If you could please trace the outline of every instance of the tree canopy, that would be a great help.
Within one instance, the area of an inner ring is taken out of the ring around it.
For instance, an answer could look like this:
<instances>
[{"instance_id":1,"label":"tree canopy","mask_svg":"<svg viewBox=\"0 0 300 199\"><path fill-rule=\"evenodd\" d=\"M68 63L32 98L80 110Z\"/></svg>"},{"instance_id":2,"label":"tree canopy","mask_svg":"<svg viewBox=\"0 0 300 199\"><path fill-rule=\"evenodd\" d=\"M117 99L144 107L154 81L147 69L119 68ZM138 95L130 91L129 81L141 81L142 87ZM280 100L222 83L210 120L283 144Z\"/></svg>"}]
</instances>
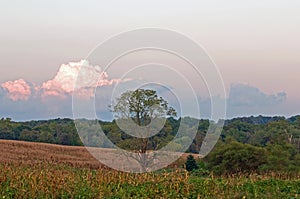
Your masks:
<instances>
[{"instance_id":1,"label":"tree canopy","mask_svg":"<svg viewBox=\"0 0 300 199\"><path fill-rule=\"evenodd\" d=\"M118 118L129 118L133 119L139 126L150 124L149 123L152 119L157 118L169 116L176 116L176 112L175 109L169 106L167 101L161 97L158 96L156 91L148 89L136 89L138 90L124 92L119 98L116 99L117 103L112 107L112 111L115 113Z\"/></svg>"}]
</instances>

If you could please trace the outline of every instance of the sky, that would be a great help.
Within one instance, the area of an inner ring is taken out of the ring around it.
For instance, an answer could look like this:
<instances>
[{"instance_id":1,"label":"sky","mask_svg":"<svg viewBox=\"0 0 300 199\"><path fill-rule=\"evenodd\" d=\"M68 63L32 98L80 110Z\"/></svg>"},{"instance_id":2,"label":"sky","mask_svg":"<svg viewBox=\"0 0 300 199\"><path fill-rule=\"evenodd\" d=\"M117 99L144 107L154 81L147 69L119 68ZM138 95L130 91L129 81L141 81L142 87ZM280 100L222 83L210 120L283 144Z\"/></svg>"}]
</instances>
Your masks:
<instances>
[{"instance_id":1,"label":"sky","mask_svg":"<svg viewBox=\"0 0 300 199\"><path fill-rule=\"evenodd\" d=\"M189 1L170 0L160 1L156 0L148 1L128 0L96 1L46 0L42 1L32 0L23 1L19 0L1 0L0 5L0 22L1 26L0 37L0 117L10 117L16 120L43 119L61 117L72 117L72 101L71 97L78 70L83 65L87 66L92 74L100 76L100 83L89 82L89 88L99 87L98 112L104 120L112 117L108 113L104 113L109 102L109 95L116 84L128 85L139 80L133 79L123 80L114 73L127 64L133 64L133 59L125 58L115 65L115 71L105 71L101 64L88 63L84 61L88 56L100 43L117 34L139 28L152 27L172 30L187 36L202 46L219 69L225 85L227 105L227 117L258 115L281 115L288 116L300 114L300 96L298 80L300 73L300 15L299 11L300 1L296 0L284 1L269 0ZM205 83L201 80L196 90L203 117L209 117L209 102L205 88L201 89ZM180 61L166 55L160 55L165 59L175 59L167 63L179 65ZM148 60L156 54L150 56L140 55L143 61ZM190 78L194 85L198 84L198 80ZM90 91L85 90L83 95L90 96ZM188 103L190 99L186 97L183 103ZM179 83L174 86L183 89Z\"/></svg>"}]
</instances>

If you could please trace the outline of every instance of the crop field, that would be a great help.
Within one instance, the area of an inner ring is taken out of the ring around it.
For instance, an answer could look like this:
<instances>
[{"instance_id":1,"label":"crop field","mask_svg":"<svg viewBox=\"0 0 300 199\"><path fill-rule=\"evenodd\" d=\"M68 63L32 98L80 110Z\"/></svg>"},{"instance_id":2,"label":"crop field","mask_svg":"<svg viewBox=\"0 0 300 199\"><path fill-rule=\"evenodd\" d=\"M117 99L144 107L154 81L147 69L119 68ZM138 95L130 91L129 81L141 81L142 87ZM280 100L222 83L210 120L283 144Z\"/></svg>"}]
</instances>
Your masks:
<instances>
[{"instance_id":1,"label":"crop field","mask_svg":"<svg viewBox=\"0 0 300 199\"><path fill-rule=\"evenodd\" d=\"M159 171L150 173L138 174L133 174L121 172L109 169L103 166L88 153L84 147L70 147L46 144L11 141L0 141L1 154L0 155L0 198L300 198L300 176L275 173L270 173L262 175L254 174L243 175L241 174L222 176L216 176L211 173L209 176L202 177L194 173L188 173L182 166L184 157L176 163L178 165Z\"/></svg>"}]
</instances>

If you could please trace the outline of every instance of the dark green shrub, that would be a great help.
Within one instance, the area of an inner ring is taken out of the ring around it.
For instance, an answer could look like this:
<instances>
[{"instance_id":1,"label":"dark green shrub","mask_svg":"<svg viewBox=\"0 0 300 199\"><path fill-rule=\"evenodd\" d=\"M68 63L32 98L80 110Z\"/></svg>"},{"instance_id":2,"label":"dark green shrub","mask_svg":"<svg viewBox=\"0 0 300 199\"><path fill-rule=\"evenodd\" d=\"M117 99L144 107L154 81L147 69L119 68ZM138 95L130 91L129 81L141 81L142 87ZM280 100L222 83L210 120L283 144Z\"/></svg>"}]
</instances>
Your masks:
<instances>
[{"instance_id":1,"label":"dark green shrub","mask_svg":"<svg viewBox=\"0 0 300 199\"><path fill-rule=\"evenodd\" d=\"M188 171L192 171L198 169L199 167L197 164L196 160L195 159L192 155L189 155L187 158L187 160L185 164L187 172Z\"/></svg>"}]
</instances>

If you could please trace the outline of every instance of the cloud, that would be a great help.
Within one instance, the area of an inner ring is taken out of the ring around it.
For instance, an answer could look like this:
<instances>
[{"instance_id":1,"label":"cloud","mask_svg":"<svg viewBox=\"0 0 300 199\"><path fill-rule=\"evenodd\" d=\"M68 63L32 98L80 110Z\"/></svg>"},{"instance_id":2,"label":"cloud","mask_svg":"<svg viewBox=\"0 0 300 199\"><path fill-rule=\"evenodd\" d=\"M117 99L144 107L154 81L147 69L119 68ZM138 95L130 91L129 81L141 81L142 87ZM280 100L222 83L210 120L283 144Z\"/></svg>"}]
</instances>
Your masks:
<instances>
[{"instance_id":1,"label":"cloud","mask_svg":"<svg viewBox=\"0 0 300 199\"><path fill-rule=\"evenodd\" d=\"M98 87L110 85L122 81L119 79L113 79L109 80L107 72L103 72L99 66L94 66L90 65L88 61L82 60L78 62L71 62L67 64L62 64L54 78L43 83L41 87L43 91L43 97L49 96L53 96L64 97L69 94L74 92L82 96L91 96L95 88Z\"/></svg>"},{"instance_id":2,"label":"cloud","mask_svg":"<svg viewBox=\"0 0 300 199\"><path fill-rule=\"evenodd\" d=\"M230 117L256 115L281 115L279 114L288 115L292 115L287 111L288 103L287 94L284 92L279 92L276 94L267 94L263 92L259 89L255 87L249 85L243 84L233 84L231 87L228 100L227 101L227 116Z\"/></svg>"},{"instance_id":3,"label":"cloud","mask_svg":"<svg viewBox=\"0 0 300 199\"><path fill-rule=\"evenodd\" d=\"M100 89L101 87L101 94L97 98L101 103L103 107L96 111L100 113L107 109L107 105L101 102L108 102L107 94L107 90L112 90L112 86L116 83L122 82L120 83L131 82L127 79L123 80L119 79L110 79L107 73L102 71L100 67L91 65L88 61L84 60L77 62L71 62L60 66L58 71L52 79L46 81L39 85L27 82L23 79L19 79L14 81L8 81L1 84L0 89L0 103L1 117L10 117L17 120L44 119L62 117L72 117L72 96L73 92L83 100L92 97L94 94L95 88ZM77 79L79 72L81 78ZM103 94L103 88L105 92Z\"/></svg>"},{"instance_id":4,"label":"cloud","mask_svg":"<svg viewBox=\"0 0 300 199\"><path fill-rule=\"evenodd\" d=\"M273 94L269 95L264 93L257 88L254 87L249 85L243 84L233 84L231 87L229 97L229 105L237 107L244 107L242 106L249 107L255 107L270 106L277 105L283 102L287 99L287 94L284 92L280 92L275 95Z\"/></svg>"},{"instance_id":5,"label":"cloud","mask_svg":"<svg viewBox=\"0 0 300 199\"><path fill-rule=\"evenodd\" d=\"M73 92L79 95L79 99L85 101L87 96L90 100L96 88L95 99L95 103L96 113L101 120L108 120L112 119L112 115L107 106L111 104L113 87L116 83L120 83L120 90L125 90L129 88L135 88L136 85L140 85L140 80L130 80L110 79L107 73L103 72L99 66L93 66L85 60L77 62L71 62L66 64L62 64L54 77L39 85L27 82L22 79L2 83L0 87L0 103L1 117L10 117L17 120L44 119L62 117L72 117L72 96ZM264 115L281 115L291 115L298 111L294 108L299 106L299 101L293 101L292 103L285 92L279 92L276 94L268 94L263 92L259 89L249 85L241 84L232 84L227 101L227 117L231 117L253 115L263 114ZM164 87L156 86L150 88L157 90L160 96L166 98L169 103L180 112L180 105L171 92L172 88L169 90ZM211 99L198 96L201 118L211 118ZM224 101L218 96L214 97L218 105ZM188 96L183 103L189 103L190 98ZM84 74L82 78L77 78L79 73ZM215 110L219 107L214 107ZM189 113L189 110L184 111Z\"/></svg>"},{"instance_id":6,"label":"cloud","mask_svg":"<svg viewBox=\"0 0 300 199\"><path fill-rule=\"evenodd\" d=\"M1 87L5 89L8 93L7 94L8 98L9 98L14 101L23 100L28 100L31 94L31 88L29 84L24 80L23 79L19 79L14 81L9 81L1 84Z\"/></svg>"},{"instance_id":7,"label":"cloud","mask_svg":"<svg viewBox=\"0 0 300 199\"><path fill-rule=\"evenodd\" d=\"M249 85L243 84L232 84L227 100L226 114L227 118L237 117L241 116L262 115L285 115L289 116L296 113L294 105L294 111L291 111L290 105L290 101L288 101L286 92L279 92L276 94L267 94L263 92L259 89L255 87ZM203 98L199 97L198 100L200 108L201 118L211 118L212 113L211 100L210 98ZM218 108L221 108L224 101L220 96L213 96L216 106L212 108L214 111L218 111Z\"/></svg>"},{"instance_id":8,"label":"cloud","mask_svg":"<svg viewBox=\"0 0 300 199\"><path fill-rule=\"evenodd\" d=\"M70 62L66 64L62 64L54 78L44 82L40 85L36 85L30 84L24 80L20 79L13 81L8 81L1 84L1 87L7 91L7 95L10 99L14 101L23 100L27 100L33 97L41 97L44 99L50 96L54 96L64 98L73 94L73 92L83 97L91 97L93 94L95 88L105 86L112 85L115 83L121 82L121 79L109 79L107 73L102 71L101 68L102 67L90 65L88 61L82 60L78 62ZM129 81L127 79L122 81Z\"/></svg>"}]
</instances>

